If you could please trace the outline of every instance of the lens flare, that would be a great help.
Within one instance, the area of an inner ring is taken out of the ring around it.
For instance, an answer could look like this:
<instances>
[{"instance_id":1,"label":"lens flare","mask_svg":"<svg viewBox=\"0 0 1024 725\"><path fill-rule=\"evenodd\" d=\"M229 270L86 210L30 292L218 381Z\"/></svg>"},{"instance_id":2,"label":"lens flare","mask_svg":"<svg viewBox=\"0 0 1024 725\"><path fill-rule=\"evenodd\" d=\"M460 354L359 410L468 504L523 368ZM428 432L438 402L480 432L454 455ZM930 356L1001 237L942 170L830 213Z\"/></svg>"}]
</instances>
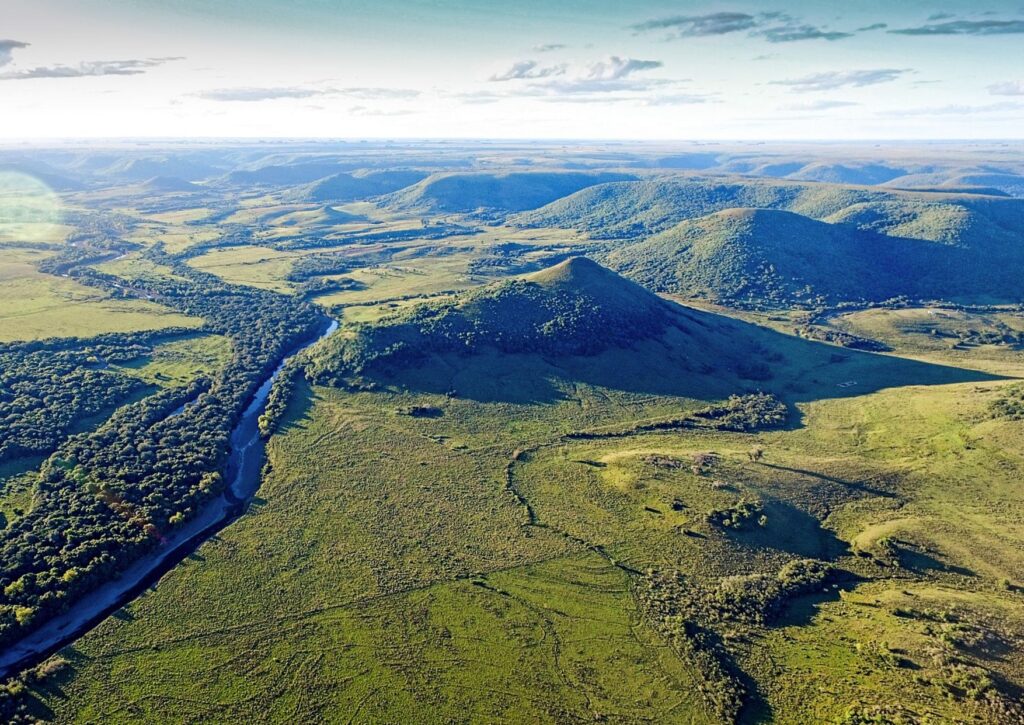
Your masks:
<instances>
[{"instance_id":1,"label":"lens flare","mask_svg":"<svg viewBox=\"0 0 1024 725\"><path fill-rule=\"evenodd\" d=\"M0 171L0 242L54 243L63 240L65 233L62 223L62 206L59 197L47 184L35 177L24 173L11 171Z\"/></svg>"}]
</instances>

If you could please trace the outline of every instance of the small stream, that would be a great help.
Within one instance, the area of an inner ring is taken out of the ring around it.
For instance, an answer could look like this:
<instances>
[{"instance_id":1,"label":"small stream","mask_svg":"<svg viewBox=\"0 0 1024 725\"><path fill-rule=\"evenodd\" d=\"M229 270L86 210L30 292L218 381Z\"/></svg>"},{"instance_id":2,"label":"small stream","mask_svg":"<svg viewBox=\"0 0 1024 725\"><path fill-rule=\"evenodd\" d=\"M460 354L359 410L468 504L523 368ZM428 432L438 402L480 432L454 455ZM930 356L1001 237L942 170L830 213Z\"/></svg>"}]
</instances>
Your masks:
<instances>
[{"instance_id":1,"label":"small stream","mask_svg":"<svg viewBox=\"0 0 1024 725\"><path fill-rule=\"evenodd\" d=\"M199 548L202 544L241 516L247 504L259 489L265 449L258 428L258 420L264 410L270 390L287 360L334 333L338 328L338 322L332 319L324 330L313 340L288 353L257 389L251 402L242 414L230 437L230 452L226 472L229 483L222 495L205 505L198 514L180 527L159 546L131 564L118 578L107 582L78 600L68 610L52 619L0 653L0 678L8 677L41 661L72 643L158 582L162 576Z\"/></svg>"}]
</instances>

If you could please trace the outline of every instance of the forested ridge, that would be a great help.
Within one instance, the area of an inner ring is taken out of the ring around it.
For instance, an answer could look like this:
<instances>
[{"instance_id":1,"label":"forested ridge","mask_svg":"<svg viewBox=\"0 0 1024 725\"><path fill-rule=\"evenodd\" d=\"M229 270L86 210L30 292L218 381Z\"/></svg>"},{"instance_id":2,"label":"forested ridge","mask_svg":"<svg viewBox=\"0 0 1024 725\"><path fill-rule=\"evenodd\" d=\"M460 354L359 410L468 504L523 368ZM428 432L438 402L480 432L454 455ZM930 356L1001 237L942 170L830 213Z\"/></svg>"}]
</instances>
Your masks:
<instances>
[{"instance_id":1,"label":"forested ridge","mask_svg":"<svg viewBox=\"0 0 1024 725\"><path fill-rule=\"evenodd\" d=\"M195 271L157 250L152 258L170 266L187 281L150 281L133 283L73 264L81 253L69 249L66 269L78 280L118 296L151 298L182 313L203 318L209 331L230 337L234 353L229 363L210 379L197 379L189 385L160 392L122 408L94 432L70 437L42 466L32 509L0 532L0 644L7 644L62 610L159 543L169 530L191 517L205 500L222 490L231 431L257 388L285 354L317 332L324 320L313 307L297 299L267 291L224 284L216 278ZM123 382L109 373L81 366L92 358L111 360L144 353L150 335L98 339L65 354L32 357L47 352L47 343L8 346L1 353L22 361L15 371L15 386L35 393L24 400L0 398L0 406L33 405L43 420L48 406L61 404L48 389L55 376L86 383L74 405L84 412L133 390L135 383ZM61 436L61 419L32 429L30 419L0 415L0 437L12 450L43 450ZM99 383L118 381L101 395ZM108 375L110 380L97 380L94 375Z\"/></svg>"}]
</instances>

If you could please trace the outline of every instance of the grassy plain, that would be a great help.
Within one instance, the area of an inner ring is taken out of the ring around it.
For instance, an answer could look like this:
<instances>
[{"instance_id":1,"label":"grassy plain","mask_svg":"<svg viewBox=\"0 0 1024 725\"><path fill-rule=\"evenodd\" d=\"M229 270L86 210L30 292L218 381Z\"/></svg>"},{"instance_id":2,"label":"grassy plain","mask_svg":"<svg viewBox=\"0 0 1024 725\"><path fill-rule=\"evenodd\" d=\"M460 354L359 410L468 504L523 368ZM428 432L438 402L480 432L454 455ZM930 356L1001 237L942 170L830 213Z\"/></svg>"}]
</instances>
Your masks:
<instances>
[{"instance_id":1,"label":"grassy plain","mask_svg":"<svg viewBox=\"0 0 1024 725\"><path fill-rule=\"evenodd\" d=\"M73 280L39 272L35 266L51 252L6 247L0 249L0 342L74 336L87 337L104 333L160 329L170 327L196 327L202 324L201 320L176 313L157 303L139 300L117 300Z\"/></svg>"},{"instance_id":2,"label":"grassy plain","mask_svg":"<svg viewBox=\"0 0 1024 725\"><path fill-rule=\"evenodd\" d=\"M282 433L269 444L270 472L249 514L164 578L159 586L62 653L72 666L66 679L36 693L59 720L294 719L542 721L606 718L613 721L714 722L716 717L699 694L700 664L669 646L640 610L632 592L647 568L679 570L696 581L775 570L797 557L823 558L854 574L836 590L795 600L775 626L723 628L728 660L748 675L755 698L743 717L791 723L836 721L850 707L906 702L942 721L988 717L984 703L966 695L957 676L1020 681L1024 659L997 644L1020 635L1019 594L1000 582L1024 578L1020 499L1014 493L1024 465L1019 427L985 418L986 405L1004 382L897 387L838 398L831 377L800 393L802 421L782 431L753 434L678 432L626 434L591 440L564 439L570 431L610 432L677 414L702 402L644 390L620 360L622 384L580 384L577 376L540 363L487 357L476 362L425 368L394 389L357 393L325 388L304 389L295 397ZM743 498L763 500L767 522L749 531L727 533L708 523L708 514ZM902 565L882 566L855 553L879 551L876 530L898 540ZM457 397L428 392L427 377L454 375ZM688 466L695 453L716 453L713 469L696 475ZM916 611L955 612L955 620L934 622ZM441 412L424 418L407 415L416 405ZM651 464L652 456L685 463L668 469ZM947 663L950 657L967 662L965 675ZM755 446L766 452L756 464L746 454ZM959 645L969 631L981 644Z\"/></svg>"},{"instance_id":3,"label":"grassy plain","mask_svg":"<svg viewBox=\"0 0 1024 725\"><path fill-rule=\"evenodd\" d=\"M157 344L151 356L116 366L121 372L138 377L154 385L165 387L173 387L186 385L197 377L210 374L221 368L230 358L232 349L230 341L226 336L202 333Z\"/></svg>"}]
</instances>

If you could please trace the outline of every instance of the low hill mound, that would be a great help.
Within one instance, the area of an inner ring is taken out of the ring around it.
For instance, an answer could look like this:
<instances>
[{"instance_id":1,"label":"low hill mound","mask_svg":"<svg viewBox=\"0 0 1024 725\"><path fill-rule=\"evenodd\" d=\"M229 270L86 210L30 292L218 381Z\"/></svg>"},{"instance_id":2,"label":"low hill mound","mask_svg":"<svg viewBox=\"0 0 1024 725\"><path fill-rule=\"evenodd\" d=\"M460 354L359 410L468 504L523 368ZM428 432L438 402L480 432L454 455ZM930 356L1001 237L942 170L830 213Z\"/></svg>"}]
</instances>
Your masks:
<instances>
[{"instance_id":1,"label":"low hill mound","mask_svg":"<svg viewBox=\"0 0 1024 725\"><path fill-rule=\"evenodd\" d=\"M174 155L159 156L127 157L119 159L100 173L103 175L129 181L144 181L157 177L170 177L187 180L202 180L216 172L216 168L205 161Z\"/></svg>"},{"instance_id":2,"label":"low hill mound","mask_svg":"<svg viewBox=\"0 0 1024 725\"><path fill-rule=\"evenodd\" d=\"M79 191L86 188L84 184L77 180L59 173L55 171L48 166L37 162L10 162L0 161L0 174L12 174L28 176L42 182L53 191L64 192Z\"/></svg>"},{"instance_id":3,"label":"low hill mound","mask_svg":"<svg viewBox=\"0 0 1024 725\"><path fill-rule=\"evenodd\" d=\"M435 174L387 198L386 204L394 210L415 213L431 212L438 213L515 212L534 209L590 186L636 178L629 175L610 173L558 172L528 172L478 173L449 173Z\"/></svg>"},{"instance_id":4,"label":"low hill mound","mask_svg":"<svg viewBox=\"0 0 1024 725\"><path fill-rule=\"evenodd\" d=\"M423 304L357 329L352 337L339 336L336 350L326 350L311 368L315 380L325 381L339 374L357 374L412 364L433 354L454 353L469 354L489 347L508 354L537 353L548 355L591 355L613 346L622 346L659 335L676 313L672 305L645 289L586 258L574 257L546 270L463 293L448 301Z\"/></svg>"},{"instance_id":5,"label":"low hill mound","mask_svg":"<svg viewBox=\"0 0 1024 725\"><path fill-rule=\"evenodd\" d=\"M322 161L318 160L283 164L274 164L252 168L235 170L222 177L219 182L232 186L282 186L306 184L351 170L353 166L330 160Z\"/></svg>"},{"instance_id":6,"label":"low hill mound","mask_svg":"<svg viewBox=\"0 0 1024 725\"><path fill-rule=\"evenodd\" d=\"M877 164L850 165L830 163L811 163L786 177L795 180L833 183L838 184L869 185L883 184L906 174L906 170Z\"/></svg>"},{"instance_id":7,"label":"low hill mound","mask_svg":"<svg viewBox=\"0 0 1024 725\"><path fill-rule=\"evenodd\" d=\"M735 393L762 390L792 400L849 394L909 382L922 384L960 380L977 374L846 350L777 333L767 329L669 302L590 260L577 256L540 272L482 287L441 300L432 300L369 323L349 323L315 349L306 364L306 375L314 384L414 390L495 403L552 402L570 397L585 399L587 385L645 394L669 395L715 401ZM857 390L852 392L850 380L857 381Z\"/></svg>"},{"instance_id":8,"label":"low hill mound","mask_svg":"<svg viewBox=\"0 0 1024 725\"><path fill-rule=\"evenodd\" d=\"M287 195L288 200L302 202L322 202L329 201L338 203L364 200L394 192L417 183L427 176L426 172L395 170L390 171L375 171L335 174L290 191Z\"/></svg>"},{"instance_id":9,"label":"low hill mound","mask_svg":"<svg viewBox=\"0 0 1024 725\"><path fill-rule=\"evenodd\" d=\"M906 286L917 278L913 266L928 250L913 249L924 244L892 239L847 226L826 224L791 212L761 209L732 209L682 223L643 242L619 249L608 256L609 265L652 289L727 302L765 305L865 299L884 299L907 293Z\"/></svg>"},{"instance_id":10,"label":"low hill mound","mask_svg":"<svg viewBox=\"0 0 1024 725\"><path fill-rule=\"evenodd\" d=\"M849 224L888 235L918 239L971 248L990 253L1000 248L1004 250L1019 249L1024 241L1024 200L1002 197L955 194L933 195L919 194L853 204L825 218L827 222Z\"/></svg>"},{"instance_id":11,"label":"low hill mound","mask_svg":"<svg viewBox=\"0 0 1024 725\"><path fill-rule=\"evenodd\" d=\"M278 226L331 226L365 222L365 217L353 214L326 205L318 208L289 211L264 217L261 221Z\"/></svg>"},{"instance_id":12,"label":"low hill mound","mask_svg":"<svg viewBox=\"0 0 1024 725\"><path fill-rule=\"evenodd\" d=\"M618 182L590 187L535 210L513 216L509 223L524 227L556 227L576 229L599 239L633 239L661 232L681 222L731 208L758 208L790 211L823 221L843 221L865 211L887 221L874 230L885 233L948 243L957 240L958 230L985 224L1003 229L1019 239L1024 230L1024 201L1007 198L983 197L977 194L940 194L842 185L756 180L728 180L694 177L680 180ZM942 217L971 216L975 221L970 224L952 224L938 220ZM907 222L923 216L932 218L925 223L907 227Z\"/></svg>"},{"instance_id":13,"label":"low hill mound","mask_svg":"<svg viewBox=\"0 0 1024 725\"><path fill-rule=\"evenodd\" d=\"M1005 173L970 173L952 177L943 183L943 187L969 187L992 188L998 190L1015 197L1024 197L1024 175Z\"/></svg>"},{"instance_id":14,"label":"low hill mound","mask_svg":"<svg viewBox=\"0 0 1024 725\"><path fill-rule=\"evenodd\" d=\"M139 185L140 190L161 193L176 193L201 191L203 188L198 185L176 177L162 176L156 176L147 180Z\"/></svg>"}]
</instances>

